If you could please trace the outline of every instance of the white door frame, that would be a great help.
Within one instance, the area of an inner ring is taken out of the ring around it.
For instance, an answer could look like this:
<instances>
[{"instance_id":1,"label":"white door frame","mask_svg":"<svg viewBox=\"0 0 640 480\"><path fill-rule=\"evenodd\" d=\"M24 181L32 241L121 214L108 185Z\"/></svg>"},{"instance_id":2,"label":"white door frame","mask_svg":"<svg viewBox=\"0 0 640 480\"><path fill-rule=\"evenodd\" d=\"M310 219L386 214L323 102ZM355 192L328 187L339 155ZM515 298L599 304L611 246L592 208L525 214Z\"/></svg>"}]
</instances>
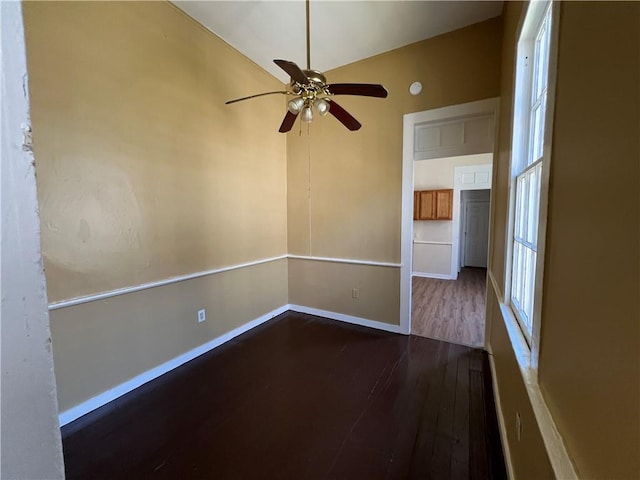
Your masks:
<instances>
[{"instance_id":1,"label":"white door frame","mask_svg":"<svg viewBox=\"0 0 640 480\"><path fill-rule=\"evenodd\" d=\"M460 270L460 244L462 243L460 239L461 218L463 214L461 202L461 192L468 190L491 190L493 164L480 164L476 165L455 167L454 174L454 192L453 209L452 242L451 269L451 278L455 280ZM487 182L480 183L475 180L468 185L464 180L465 174L475 175L483 171L487 176ZM458 217L458 221L454 220Z\"/></svg>"},{"instance_id":2,"label":"white door frame","mask_svg":"<svg viewBox=\"0 0 640 480\"><path fill-rule=\"evenodd\" d=\"M411 287L413 248L413 182L415 125L426 122L457 118L482 114L492 114L494 118L494 135L499 101L498 97L484 100L408 114L403 115L403 154L401 208L401 261L400 284L400 331L406 334L410 334L411 328ZM457 261L458 253L452 250L452 255ZM473 153L487 153L485 152L469 152ZM456 200L454 197L454 208Z\"/></svg>"}]
</instances>

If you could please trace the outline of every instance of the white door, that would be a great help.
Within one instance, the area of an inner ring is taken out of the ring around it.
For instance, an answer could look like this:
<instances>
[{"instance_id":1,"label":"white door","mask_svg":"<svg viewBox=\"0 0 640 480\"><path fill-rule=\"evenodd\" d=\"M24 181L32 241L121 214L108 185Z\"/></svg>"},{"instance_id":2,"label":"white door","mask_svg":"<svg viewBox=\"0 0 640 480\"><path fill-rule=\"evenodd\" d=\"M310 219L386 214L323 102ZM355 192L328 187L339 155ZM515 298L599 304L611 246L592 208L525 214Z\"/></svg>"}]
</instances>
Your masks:
<instances>
[{"instance_id":1,"label":"white door","mask_svg":"<svg viewBox=\"0 0 640 480\"><path fill-rule=\"evenodd\" d=\"M489 212L489 202L483 201L471 201L466 203L464 234L465 238L464 262L464 266L479 267L487 268L488 236Z\"/></svg>"}]
</instances>

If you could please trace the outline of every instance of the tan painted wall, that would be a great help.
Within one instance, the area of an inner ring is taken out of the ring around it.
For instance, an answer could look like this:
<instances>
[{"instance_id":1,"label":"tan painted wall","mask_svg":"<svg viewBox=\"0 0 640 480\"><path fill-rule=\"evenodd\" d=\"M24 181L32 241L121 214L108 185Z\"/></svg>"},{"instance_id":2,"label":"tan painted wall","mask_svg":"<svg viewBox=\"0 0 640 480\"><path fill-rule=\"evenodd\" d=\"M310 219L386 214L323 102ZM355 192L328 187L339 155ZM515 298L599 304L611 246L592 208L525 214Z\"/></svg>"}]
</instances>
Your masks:
<instances>
[{"instance_id":1,"label":"tan painted wall","mask_svg":"<svg viewBox=\"0 0 640 480\"><path fill-rule=\"evenodd\" d=\"M389 298L399 298L400 268L347 264L339 264L320 261L313 261L298 259L289 259L289 303L295 304L392 324L398 324L399 301L393 302ZM351 298L354 287L360 291L357 299Z\"/></svg>"},{"instance_id":2,"label":"tan painted wall","mask_svg":"<svg viewBox=\"0 0 640 480\"><path fill-rule=\"evenodd\" d=\"M639 111L640 3L564 2L561 7L557 86L553 138L539 368L539 385L580 478L638 478L640 471L638 462L640 421L639 412L640 347L638 343L639 299L639 161L640 155L638 131ZM499 146L495 167L493 245L491 272L503 289L504 247L507 201L508 161L510 152L513 57L516 28L521 9L519 3L506 3ZM531 408L523 392L522 380L491 288L488 314L492 325L490 341L496 364L503 411L507 427L517 478L539 478L529 474L536 466L549 463L544 452L514 440L513 413ZM532 416L523 415L523 431L538 431Z\"/></svg>"},{"instance_id":3,"label":"tan painted wall","mask_svg":"<svg viewBox=\"0 0 640 480\"><path fill-rule=\"evenodd\" d=\"M356 82L383 83L389 91L388 99L341 97L337 101L364 125L357 133L350 132L332 117L319 119L311 124L310 133L304 127L301 136L297 123L287 138L288 180L288 245L290 254L361 259L388 262L400 262L400 215L402 148L402 123L404 114L499 96L501 21L497 18L327 72L328 82ZM352 286L343 281L341 265L322 266L335 269L331 275L334 289L350 295ZM384 301L395 306L399 303L399 287L384 291ZM413 81L422 81L423 93L416 97L409 95L408 88ZM323 308L339 312L340 301L328 300ZM297 285L300 280L293 271L290 275L290 285ZM353 314L364 317L367 309L363 307ZM371 271L362 269L362 274L377 275ZM398 311L391 322L398 323Z\"/></svg>"},{"instance_id":4,"label":"tan painted wall","mask_svg":"<svg viewBox=\"0 0 640 480\"><path fill-rule=\"evenodd\" d=\"M205 343L287 303L287 261L284 259L255 266L177 283L57 310L50 312L60 409L63 411ZM207 320L201 324L196 321L196 310L206 308Z\"/></svg>"},{"instance_id":5,"label":"tan painted wall","mask_svg":"<svg viewBox=\"0 0 640 480\"><path fill-rule=\"evenodd\" d=\"M507 331L501 315L498 300L500 293L496 294L495 290L489 284L487 296L487 317L490 328L489 334L497 378L500 400L515 478L522 479L538 480L555 478L533 411L519 366L513 353ZM520 414L522 428L520 441L517 440L516 412Z\"/></svg>"},{"instance_id":6,"label":"tan painted wall","mask_svg":"<svg viewBox=\"0 0 640 480\"><path fill-rule=\"evenodd\" d=\"M282 84L170 4L153 2L26 2L25 16L39 196L42 218L42 236L50 302L282 254L286 252L286 138L273 132L281 117L282 98L268 97L249 103L226 106L223 101L254 92L279 89Z\"/></svg>"},{"instance_id":7,"label":"tan painted wall","mask_svg":"<svg viewBox=\"0 0 640 480\"><path fill-rule=\"evenodd\" d=\"M25 2L24 7L43 250L50 302L286 254L286 138L273 130L281 121L282 98L268 97L252 103L224 106L225 99L282 87L279 82L167 2ZM287 268L285 260L52 312L51 323L60 406L63 410L287 303ZM207 307L207 322L197 324L196 310Z\"/></svg>"},{"instance_id":8,"label":"tan painted wall","mask_svg":"<svg viewBox=\"0 0 640 480\"><path fill-rule=\"evenodd\" d=\"M558 75L551 171L550 199L539 374L541 388L582 478L640 478L640 331L639 209L640 173L640 3L566 2L561 9Z\"/></svg>"}]
</instances>

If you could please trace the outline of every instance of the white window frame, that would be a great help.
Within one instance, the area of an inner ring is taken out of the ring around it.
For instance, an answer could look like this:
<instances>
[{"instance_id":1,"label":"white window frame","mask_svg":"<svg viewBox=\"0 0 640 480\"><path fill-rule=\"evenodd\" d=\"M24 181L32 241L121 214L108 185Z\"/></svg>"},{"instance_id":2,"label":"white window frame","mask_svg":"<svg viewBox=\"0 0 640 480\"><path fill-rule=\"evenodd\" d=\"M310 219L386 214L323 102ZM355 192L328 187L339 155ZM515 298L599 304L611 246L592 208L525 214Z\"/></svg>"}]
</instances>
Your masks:
<instances>
[{"instance_id":1,"label":"white window frame","mask_svg":"<svg viewBox=\"0 0 640 480\"><path fill-rule=\"evenodd\" d=\"M517 47L513 112L512 150L509 169L510 173L509 191L510 195L505 270L506 285L504 298L511 311L513 320L517 323L518 330L529 349L529 366L537 371L540 334L547 214L551 145L553 126L553 113L555 101L555 94L559 8L558 2L548 1L531 1L524 12L520 23ZM533 309L530 321L532 327L530 333L512 300L513 279L512 270L513 264L516 203L516 183L518 175L534 167L537 163L541 165L538 218L537 252L536 257L533 296ZM528 153L529 136L531 132L529 126L534 60L534 46L537 34L547 12L549 12L551 24L548 49L549 53L547 71L547 92L542 157L525 168L521 168Z\"/></svg>"}]
</instances>

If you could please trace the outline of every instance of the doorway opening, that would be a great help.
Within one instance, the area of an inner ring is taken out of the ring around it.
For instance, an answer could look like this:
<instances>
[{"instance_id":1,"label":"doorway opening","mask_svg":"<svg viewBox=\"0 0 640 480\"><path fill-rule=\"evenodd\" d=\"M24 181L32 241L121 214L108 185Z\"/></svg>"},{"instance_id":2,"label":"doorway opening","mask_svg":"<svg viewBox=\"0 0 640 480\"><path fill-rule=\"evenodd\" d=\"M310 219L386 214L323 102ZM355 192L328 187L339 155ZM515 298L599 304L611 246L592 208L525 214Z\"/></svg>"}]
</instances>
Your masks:
<instances>
[{"instance_id":1,"label":"doorway opening","mask_svg":"<svg viewBox=\"0 0 640 480\"><path fill-rule=\"evenodd\" d=\"M482 348L484 344L486 277L489 225L490 193L489 185L481 180L490 178L492 154L478 154L455 157L448 157L414 162L414 191L423 191L429 188L451 189L454 205L449 220L422 221L414 217L413 228L412 299L412 314L411 333L417 335L469 346Z\"/></svg>"},{"instance_id":2,"label":"doorway opening","mask_svg":"<svg viewBox=\"0 0 640 480\"><path fill-rule=\"evenodd\" d=\"M482 268L487 269L490 205L490 189L483 189L481 190L465 190L461 191L461 203L459 227L460 235L459 250L460 268L471 267Z\"/></svg>"},{"instance_id":3,"label":"doorway opening","mask_svg":"<svg viewBox=\"0 0 640 480\"><path fill-rule=\"evenodd\" d=\"M491 210L490 205L495 121L498 99L491 99L404 115L401 297L401 331L461 344L484 348L487 327L485 323L486 269L489 262L488 241ZM425 221L421 207L414 218L414 191L416 199L430 198L424 191L434 190L440 192L448 189L451 193L451 213L443 218L438 209L438 218Z\"/></svg>"}]
</instances>

